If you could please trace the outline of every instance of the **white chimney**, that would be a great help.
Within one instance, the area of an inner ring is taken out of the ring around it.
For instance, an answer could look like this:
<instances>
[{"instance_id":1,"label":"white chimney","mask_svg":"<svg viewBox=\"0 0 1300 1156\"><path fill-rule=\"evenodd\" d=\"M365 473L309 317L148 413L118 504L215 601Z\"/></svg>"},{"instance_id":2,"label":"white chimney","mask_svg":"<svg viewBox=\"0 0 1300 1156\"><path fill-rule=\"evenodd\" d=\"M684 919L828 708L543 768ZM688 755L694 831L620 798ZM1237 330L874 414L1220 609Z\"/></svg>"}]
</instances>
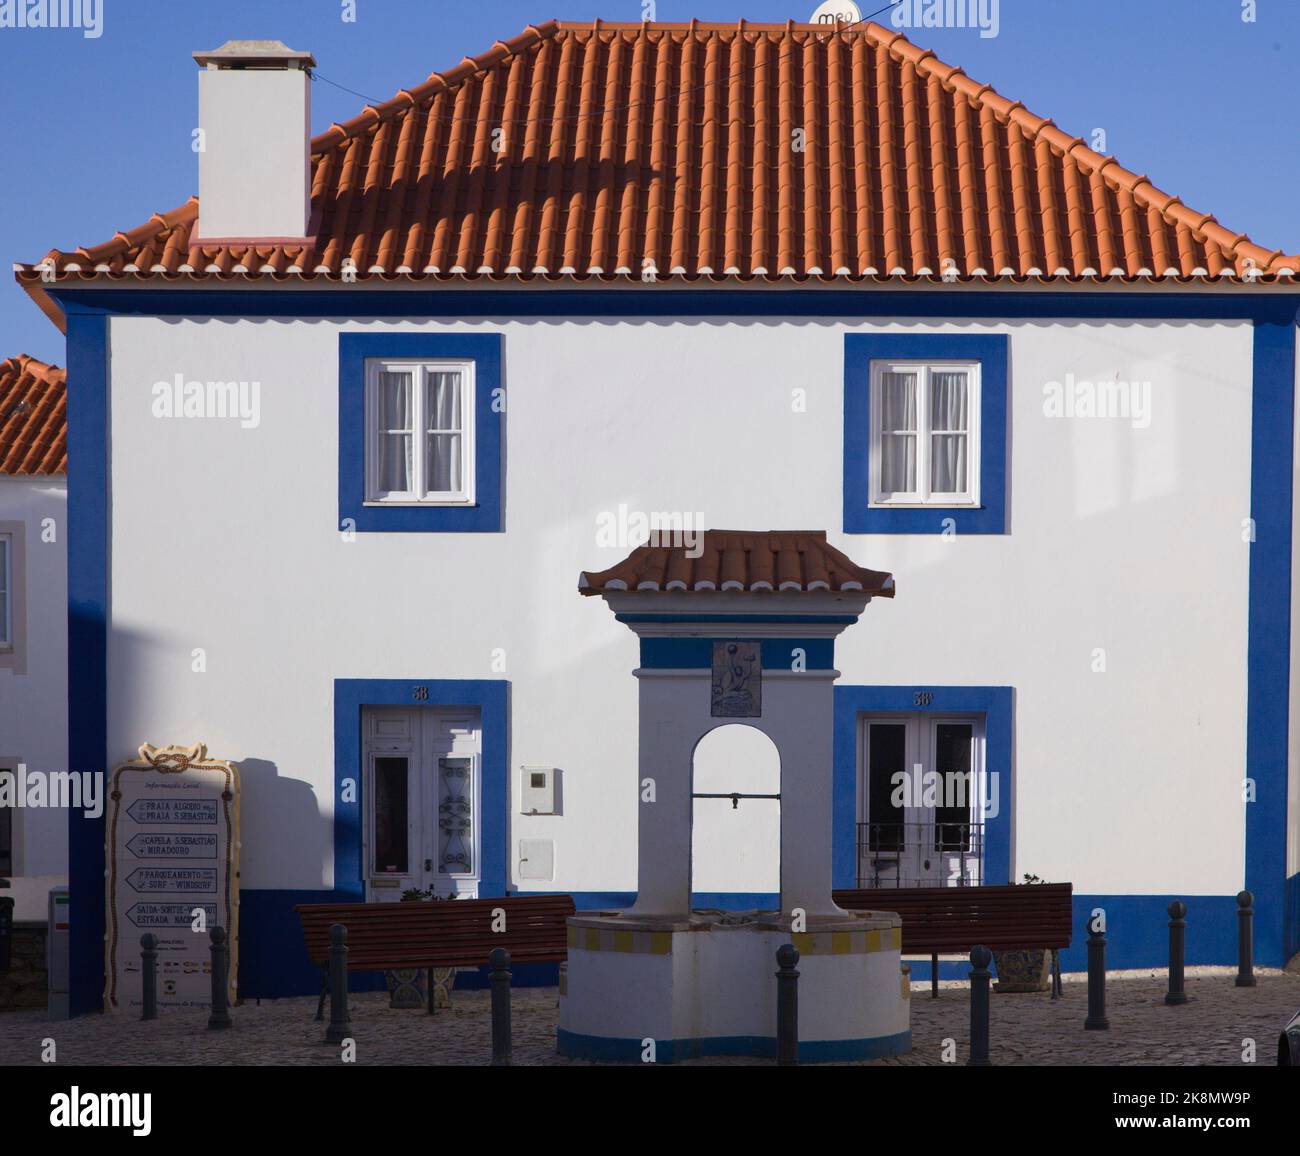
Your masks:
<instances>
[{"instance_id":1,"label":"white chimney","mask_svg":"<svg viewBox=\"0 0 1300 1156\"><path fill-rule=\"evenodd\" d=\"M229 41L213 52L195 52L193 57L203 68L199 77L199 124L203 135L199 157L199 214L197 239L200 243L231 239L298 239L307 236L310 207L310 70L316 63L310 53L293 51L280 41Z\"/></svg>"}]
</instances>

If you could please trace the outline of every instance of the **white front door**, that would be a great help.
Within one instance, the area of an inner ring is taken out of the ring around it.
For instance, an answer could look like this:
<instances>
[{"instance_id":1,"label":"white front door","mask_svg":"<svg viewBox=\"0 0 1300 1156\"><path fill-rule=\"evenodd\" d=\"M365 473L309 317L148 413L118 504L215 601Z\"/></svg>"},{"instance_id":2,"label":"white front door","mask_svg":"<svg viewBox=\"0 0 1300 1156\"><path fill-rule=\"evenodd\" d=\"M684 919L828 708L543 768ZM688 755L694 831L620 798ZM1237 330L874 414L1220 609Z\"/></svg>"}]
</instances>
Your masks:
<instances>
[{"instance_id":1,"label":"white front door","mask_svg":"<svg viewBox=\"0 0 1300 1156\"><path fill-rule=\"evenodd\" d=\"M368 900L398 901L407 890L431 891L442 897L454 895L476 896L480 874L479 833L481 729L477 712L460 708L406 707L376 707L363 710L363 738L365 822L363 832Z\"/></svg>"},{"instance_id":2,"label":"white front door","mask_svg":"<svg viewBox=\"0 0 1300 1156\"><path fill-rule=\"evenodd\" d=\"M858 833L858 887L977 885L982 877L983 827L978 792L982 769L983 723L977 716L895 715L864 715L861 722Z\"/></svg>"}]
</instances>

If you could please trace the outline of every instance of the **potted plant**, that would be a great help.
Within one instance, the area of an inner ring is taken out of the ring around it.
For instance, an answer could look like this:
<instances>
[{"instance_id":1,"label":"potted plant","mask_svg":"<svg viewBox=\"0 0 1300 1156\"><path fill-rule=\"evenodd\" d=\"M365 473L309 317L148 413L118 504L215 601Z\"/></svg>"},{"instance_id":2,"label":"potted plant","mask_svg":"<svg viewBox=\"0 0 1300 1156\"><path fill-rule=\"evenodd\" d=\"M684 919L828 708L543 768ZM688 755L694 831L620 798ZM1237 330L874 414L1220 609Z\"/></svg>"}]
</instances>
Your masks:
<instances>
[{"instance_id":1,"label":"potted plant","mask_svg":"<svg viewBox=\"0 0 1300 1156\"><path fill-rule=\"evenodd\" d=\"M385 976L390 996L390 1007L396 1009L426 1009L428 999L427 970L419 968L386 971ZM434 987L434 1008L444 1008L451 1005L451 989L455 974L455 968L433 968L432 972ZM401 902L417 902L438 901L443 898L437 895L433 889L408 888L401 895Z\"/></svg>"},{"instance_id":2,"label":"potted plant","mask_svg":"<svg viewBox=\"0 0 1300 1156\"><path fill-rule=\"evenodd\" d=\"M993 953L997 978L993 990L1002 993L1042 992L1050 989L1051 949L1019 949ZM1025 872L1021 885L1041 884L1045 881L1036 875Z\"/></svg>"}]
</instances>

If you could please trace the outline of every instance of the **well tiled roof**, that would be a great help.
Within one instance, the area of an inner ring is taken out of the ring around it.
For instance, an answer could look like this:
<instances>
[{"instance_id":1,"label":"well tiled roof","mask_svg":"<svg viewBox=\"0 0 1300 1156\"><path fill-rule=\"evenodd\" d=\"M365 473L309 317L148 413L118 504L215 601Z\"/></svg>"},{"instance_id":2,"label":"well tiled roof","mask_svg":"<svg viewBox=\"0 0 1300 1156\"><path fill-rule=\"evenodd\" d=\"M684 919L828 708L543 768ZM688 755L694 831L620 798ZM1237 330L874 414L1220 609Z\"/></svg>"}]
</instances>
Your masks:
<instances>
[{"instance_id":1,"label":"well tiled roof","mask_svg":"<svg viewBox=\"0 0 1300 1156\"><path fill-rule=\"evenodd\" d=\"M826 541L826 531L745 531L711 530L703 532L699 557L688 557L689 544L638 547L625 560L601 572L580 574L579 591L586 596L617 591L710 592L716 591L859 592L873 596L894 597L895 590L892 575L861 567Z\"/></svg>"},{"instance_id":2,"label":"well tiled roof","mask_svg":"<svg viewBox=\"0 0 1300 1156\"><path fill-rule=\"evenodd\" d=\"M58 276L192 279L640 279L648 267L662 277L711 280L934 281L1254 278L1300 272L1300 258L1260 247L1055 126L883 26L549 23L536 26L331 128L313 141L312 237L307 243L195 245L197 198L99 245L47 255ZM18 275L40 299L39 266L19 266Z\"/></svg>"},{"instance_id":3,"label":"well tiled roof","mask_svg":"<svg viewBox=\"0 0 1300 1156\"><path fill-rule=\"evenodd\" d=\"M0 361L0 475L33 476L67 474L66 374L64 370L36 360L26 354Z\"/></svg>"}]
</instances>

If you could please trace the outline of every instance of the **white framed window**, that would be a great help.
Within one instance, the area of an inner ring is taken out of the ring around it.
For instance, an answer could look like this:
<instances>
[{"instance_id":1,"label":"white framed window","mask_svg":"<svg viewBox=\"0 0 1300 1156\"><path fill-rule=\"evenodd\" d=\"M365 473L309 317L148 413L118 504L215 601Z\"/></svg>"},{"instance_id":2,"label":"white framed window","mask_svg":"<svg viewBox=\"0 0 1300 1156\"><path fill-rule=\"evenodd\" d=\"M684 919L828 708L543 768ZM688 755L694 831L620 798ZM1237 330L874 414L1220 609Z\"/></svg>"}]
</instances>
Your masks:
<instances>
[{"instance_id":1,"label":"white framed window","mask_svg":"<svg viewBox=\"0 0 1300 1156\"><path fill-rule=\"evenodd\" d=\"M13 621L14 614L13 537L12 533L0 533L0 649L12 649L14 636Z\"/></svg>"},{"instance_id":2,"label":"white framed window","mask_svg":"<svg viewBox=\"0 0 1300 1156\"><path fill-rule=\"evenodd\" d=\"M392 505L472 505L474 501L474 362L424 359L367 359L366 364L366 503Z\"/></svg>"},{"instance_id":3,"label":"white framed window","mask_svg":"<svg viewBox=\"0 0 1300 1156\"><path fill-rule=\"evenodd\" d=\"M977 506L979 502L979 362L970 361L872 361L871 370L870 505L878 507L937 506Z\"/></svg>"}]
</instances>

